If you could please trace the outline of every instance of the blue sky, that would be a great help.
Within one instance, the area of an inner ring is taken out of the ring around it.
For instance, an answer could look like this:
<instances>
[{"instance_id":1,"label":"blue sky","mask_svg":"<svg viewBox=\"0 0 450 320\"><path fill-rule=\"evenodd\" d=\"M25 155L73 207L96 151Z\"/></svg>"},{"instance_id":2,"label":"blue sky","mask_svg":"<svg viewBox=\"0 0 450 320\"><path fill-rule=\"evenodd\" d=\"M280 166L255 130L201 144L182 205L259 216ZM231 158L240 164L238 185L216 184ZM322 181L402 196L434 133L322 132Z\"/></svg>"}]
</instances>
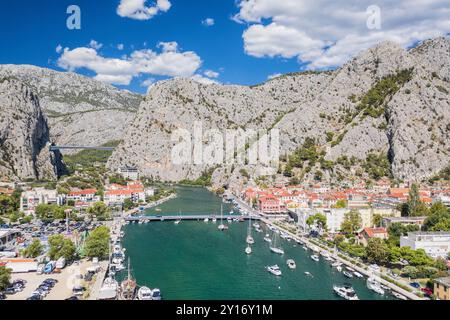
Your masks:
<instances>
[{"instance_id":1,"label":"blue sky","mask_svg":"<svg viewBox=\"0 0 450 320\"><path fill-rule=\"evenodd\" d=\"M392 40L406 47L425 39L447 34L450 30L450 0L415 0L415 5L411 6L409 0L377 0L373 10L373 0L348 0L344 1L324 0L307 1L303 0L154 0L69 0L24 0L20 1L2 1L0 5L0 63L29 64L56 69L61 71L68 70L83 74L134 91L144 93L152 82L176 76L194 77L199 81L252 85L263 82L271 75L309 69L327 69L339 66L356 54L384 40ZM74 4L81 8L81 30L70 30L66 27L67 7ZM214 19L214 24L208 27L202 22L207 18ZM123 44L123 49L119 51L118 44Z\"/></svg>"},{"instance_id":2,"label":"blue sky","mask_svg":"<svg viewBox=\"0 0 450 320\"><path fill-rule=\"evenodd\" d=\"M87 46L92 39L104 45L98 52L109 57L119 57L135 50L147 48L154 49L159 42L176 41L182 51L194 51L203 62L200 70L213 70L220 73L219 82L251 85L262 82L271 74L298 71L299 66L295 59L259 59L244 54L242 35L245 25L239 24L229 18L238 11L233 0L209 0L179 1L173 0L171 9L165 13L161 13L147 21L136 20L120 17L116 12L119 1L103 0L97 1L66 1L31 0L23 1L2 2L0 12L1 41L0 46L0 63L29 64L61 70L57 65L58 54L55 50L58 44L71 48ZM66 8L72 4L78 4L81 10L81 30L68 30L66 26ZM146 88L140 86L140 82L147 77L143 76L133 80L130 86L118 86L145 93ZM201 22L208 17L214 19L215 25L208 27ZM91 76L96 73L82 68L75 72ZM116 46L120 43L124 44L124 48L121 52ZM167 78L151 74L152 78L158 79Z\"/></svg>"}]
</instances>

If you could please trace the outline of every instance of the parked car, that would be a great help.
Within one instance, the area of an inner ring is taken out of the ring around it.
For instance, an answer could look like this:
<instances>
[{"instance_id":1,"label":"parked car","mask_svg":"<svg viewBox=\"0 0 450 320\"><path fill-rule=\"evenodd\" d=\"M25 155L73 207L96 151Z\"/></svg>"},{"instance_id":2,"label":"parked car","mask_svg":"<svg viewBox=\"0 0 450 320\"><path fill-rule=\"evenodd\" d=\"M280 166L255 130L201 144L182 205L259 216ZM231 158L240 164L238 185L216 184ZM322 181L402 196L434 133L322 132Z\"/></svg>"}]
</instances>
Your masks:
<instances>
[{"instance_id":1,"label":"parked car","mask_svg":"<svg viewBox=\"0 0 450 320\"><path fill-rule=\"evenodd\" d=\"M419 289L421 287L419 283L417 282L411 282L410 285L411 286L417 289Z\"/></svg>"},{"instance_id":2,"label":"parked car","mask_svg":"<svg viewBox=\"0 0 450 320\"><path fill-rule=\"evenodd\" d=\"M4 294L8 295L12 295L16 293L16 291L14 287L9 287L4 290Z\"/></svg>"},{"instance_id":3,"label":"parked car","mask_svg":"<svg viewBox=\"0 0 450 320\"><path fill-rule=\"evenodd\" d=\"M0 300L5 300L6 299L6 295L2 292L0 292Z\"/></svg>"},{"instance_id":4,"label":"parked car","mask_svg":"<svg viewBox=\"0 0 450 320\"><path fill-rule=\"evenodd\" d=\"M72 296L66 299L64 300L79 300L77 296Z\"/></svg>"},{"instance_id":5,"label":"parked car","mask_svg":"<svg viewBox=\"0 0 450 320\"><path fill-rule=\"evenodd\" d=\"M429 296L433 295L433 290L429 288L421 288L421 290L425 295Z\"/></svg>"}]
</instances>

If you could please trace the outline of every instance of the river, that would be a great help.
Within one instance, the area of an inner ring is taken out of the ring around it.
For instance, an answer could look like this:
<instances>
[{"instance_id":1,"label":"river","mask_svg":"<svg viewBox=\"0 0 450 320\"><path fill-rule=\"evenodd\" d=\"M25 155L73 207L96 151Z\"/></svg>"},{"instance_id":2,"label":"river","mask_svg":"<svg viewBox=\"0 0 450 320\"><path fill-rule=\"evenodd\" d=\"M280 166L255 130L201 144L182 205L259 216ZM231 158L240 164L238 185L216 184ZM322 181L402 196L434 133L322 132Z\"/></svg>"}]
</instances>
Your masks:
<instances>
[{"instance_id":1,"label":"river","mask_svg":"<svg viewBox=\"0 0 450 320\"><path fill-rule=\"evenodd\" d=\"M341 299L332 292L333 284L341 285L347 283L352 285L360 299L372 300L393 299L390 295L381 296L367 289L365 285L365 279L347 278L321 257L318 263L309 258L313 251L305 251L301 245L280 239L285 253L282 257L270 252L268 243L262 240L268 229L263 225L263 233L252 232L255 242L251 256L244 253L248 222L232 222L228 231L220 232L217 228L219 222L183 221L177 225L172 222L154 222L147 224L131 224L125 226L123 243L131 260L132 273L139 285L145 285L152 288L160 287L164 298L169 300L184 299L200 300L205 299L276 299L325 300ZM178 197L159 206L161 212L152 207L145 212L150 215L185 214L220 214L221 199L204 188L177 187ZM282 277L277 277L267 272L264 266L278 264L283 272ZM288 258L296 260L297 268L291 271L285 263ZM224 214L229 212L233 207L224 205ZM305 271L310 272L313 277L304 275Z\"/></svg>"}]
</instances>

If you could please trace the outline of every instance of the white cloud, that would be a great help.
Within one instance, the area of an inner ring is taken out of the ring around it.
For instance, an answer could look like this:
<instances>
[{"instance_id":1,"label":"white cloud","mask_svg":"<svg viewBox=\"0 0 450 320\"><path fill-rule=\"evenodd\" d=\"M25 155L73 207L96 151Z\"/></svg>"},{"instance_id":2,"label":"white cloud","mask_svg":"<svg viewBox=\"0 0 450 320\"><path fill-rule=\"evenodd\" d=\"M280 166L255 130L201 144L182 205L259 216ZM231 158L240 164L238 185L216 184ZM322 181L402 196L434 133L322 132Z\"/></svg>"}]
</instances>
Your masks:
<instances>
[{"instance_id":1,"label":"white cloud","mask_svg":"<svg viewBox=\"0 0 450 320\"><path fill-rule=\"evenodd\" d=\"M90 47L96 50L98 50L104 45L100 43L95 40L91 40L89 44Z\"/></svg>"},{"instance_id":2,"label":"white cloud","mask_svg":"<svg viewBox=\"0 0 450 320\"><path fill-rule=\"evenodd\" d=\"M219 82L215 80L211 79L208 78L198 74L196 74L192 76L191 79L199 83L207 85L214 84L218 84Z\"/></svg>"},{"instance_id":3,"label":"white cloud","mask_svg":"<svg viewBox=\"0 0 450 320\"><path fill-rule=\"evenodd\" d=\"M118 44L117 47L117 49L121 51L122 50L124 49L124 44Z\"/></svg>"},{"instance_id":4,"label":"white cloud","mask_svg":"<svg viewBox=\"0 0 450 320\"><path fill-rule=\"evenodd\" d=\"M308 68L322 68L341 65L354 55L385 40L391 40L397 42L405 47L410 46L418 41L433 37L444 35L450 32L450 2L446 0L379 0L375 3L371 0L351 0L347 1L323 0L308 1L288 0L279 1L267 0L242 0L238 1L239 13L232 18L236 21L249 24L243 35L245 53L257 57L271 57L296 58L302 62L309 62ZM374 4L381 8L381 29L369 29L366 24L371 14L366 12L368 7Z\"/></svg>"},{"instance_id":5,"label":"white cloud","mask_svg":"<svg viewBox=\"0 0 450 320\"><path fill-rule=\"evenodd\" d=\"M59 44L58 45L55 49L56 53L58 53L58 54L62 52L63 47Z\"/></svg>"},{"instance_id":6,"label":"white cloud","mask_svg":"<svg viewBox=\"0 0 450 320\"><path fill-rule=\"evenodd\" d=\"M210 70L205 70L204 73L204 75L210 78L218 78L219 74L220 73Z\"/></svg>"},{"instance_id":7,"label":"white cloud","mask_svg":"<svg viewBox=\"0 0 450 320\"><path fill-rule=\"evenodd\" d=\"M213 26L215 24L215 20L212 18L206 18L206 19L202 21L202 24L206 26Z\"/></svg>"},{"instance_id":8,"label":"white cloud","mask_svg":"<svg viewBox=\"0 0 450 320\"><path fill-rule=\"evenodd\" d=\"M113 84L128 85L133 78L141 74L175 77L191 77L200 68L202 61L200 57L193 51L179 52L177 42L167 42L157 45L162 48L162 52L158 53L149 49L139 50L132 52L130 56L123 56L120 58L108 58L100 56L94 48L90 48L82 47L73 49L65 48L58 60L58 66L64 69L72 71L82 68L90 70L96 73L95 79Z\"/></svg>"},{"instance_id":9,"label":"white cloud","mask_svg":"<svg viewBox=\"0 0 450 320\"><path fill-rule=\"evenodd\" d=\"M147 0L121 0L119 5L117 9L117 14L122 17L127 17L132 19L141 20L148 20L152 18L160 12L167 12L171 8L171 4L169 0L157 0L153 6L146 6Z\"/></svg>"}]
</instances>

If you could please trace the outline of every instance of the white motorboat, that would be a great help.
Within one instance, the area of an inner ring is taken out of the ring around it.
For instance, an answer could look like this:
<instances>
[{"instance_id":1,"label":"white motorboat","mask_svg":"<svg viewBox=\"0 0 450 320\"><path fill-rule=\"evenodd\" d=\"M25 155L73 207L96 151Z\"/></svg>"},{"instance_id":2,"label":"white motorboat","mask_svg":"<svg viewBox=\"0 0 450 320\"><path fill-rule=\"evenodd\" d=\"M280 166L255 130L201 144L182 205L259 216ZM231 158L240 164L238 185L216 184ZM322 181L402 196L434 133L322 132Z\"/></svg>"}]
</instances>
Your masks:
<instances>
[{"instance_id":1,"label":"white motorboat","mask_svg":"<svg viewBox=\"0 0 450 320\"><path fill-rule=\"evenodd\" d=\"M407 297L404 296L396 292L392 292L392 295L397 298L401 300L408 300Z\"/></svg>"},{"instance_id":2,"label":"white motorboat","mask_svg":"<svg viewBox=\"0 0 450 320\"><path fill-rule=\"evenodd\" d=\"M181 221L182 220L177 220L173 223L176 225L178 225Z\"/></svg>"},{"instance_id":3,"label":"white motorboat","mask_svg":"<svg viewBox=\"0 0 450 320\"><path fill-rule=\"evenodd\" d=\"M152 300L152 291L150 288L143 286L138 289L137 298L139 300Z\"/></svg>"},{"instance_id":4,"label":"white motorboat","mask_svg":"<svg viewBox=\"0 0 450 320\"><path fill-rule=\"evenodd\" d=\"M160 289L156 288L155 287L152 291L152 300L158 301L162 299L162 295Z\"/></svg>"},{"instance_id":5,"label":"white motorboat","mask_svg":"<svg viewBox=\"0 0 450 320\"><path fill-rule=\"evenodd\" d=\"M119 288L117 281L113 279L115 278L109 277L104 280L104 281L101 288L100 288L97 299L100 300L115 300L117 299L118 291L118 286Z\"/></svg>"},{"instance_id":6,"label":"white motorboat","mask_svg":"<svg viewBox=\"0 0 450 320\"><path fill-rule=\"evenodd\" d=\"M206 218L205 217L204 222L209 222L209 220L210 219Z\"/></svg>"},{"instance_id":7,"label":"white motorboat","mask_svg":"<svg viewBox=\"0 0 450 320\"><path fill-rule=\"evenodd\" d=\"M306 251L309 249L305 246L303 246L303 249Z\"/></svg>"},{"instance_id":8,"label":"white motorboat","mask_svg":"<svg viewBox=\"0 0 450 320\"><path fill-rule=\"evenodd\" d=\"M353 272L353 273L356 277L361 278L365 277L360 273L356 271Z\"/></svg>"},{"instance_id":9,"label":"white motorboat","mask_svg":"<svg viewBox=\"0 0 450 320\"><path fill-rule=\"evenodd\" d=\"M274 275L279 276L283 275L282 274L281 270L279 269L278 265L272 265L274 266L270 266L266 267L267 270Z\"/></svg>"},{"instance_id":10,"label":"white motorboat","mask_svg":"<svg viewBox=\"0 0 450 320\"><path fill-rule=\"evenodd\" d=\"M347 300L359 300L358 295L357 297L356 293L352 287L348 286L338 286L334 285L333 288L334 292L341 297Z\"/></svg>"},{"instance_id":11,"label":"white motorboat","mask_svg":"<svg viewBox=\"0 0 450 320\"><path fill-rule=\"evenodd\" d=\"M338 261L337 261L332 264L330 265L333 267L338 267L342 265L342 263Z\"/></svg>"},{"instance_id":12,"label":"white motorboat","mask_svg":"<svg viewBox=\"0 0 450 320\"><path fill-rule=\"evenodd\" d=\"M319 256L317 255L311 255L311 259L317 262L320 260Z\"/></svg>"},{"instance_id":13,"label":"white motorboat","mask_svg":"<svg viewBox=\"0 0 450 320\"><path fill-rule=\"evenodd\" d=\"M254 244L255 241L254 240L252 236L250 235L248 236L247 236L246 240L247 244Z\"/></svg>"},{"instance_id":14,"label":"white motorboat","mask_svg":"<svg viewBox=\"0 0 450 320\"><path fill-rule=\"evenodd\" d=\"M264 241L265 241L269 243L273 242L272 241L268 234L264 237Z\"/></svg>"},{"instance_id":15,"label":"white motorboat","mask_svg":"<svg viewBox=\"0 0 450 320\"><path fill-rule=\"evenodd\" d=\"M218 222L217 221L217 220L214 216L212 219L213 224L214 223Z\"/></svg>"},{"instance_id":16,"label":"white motorboat","mask_svg":"<svg viewBox=\"0 0 450 320\"><path fill-rule=\"evenodd\" d=\"M336 268L338 270L336 271L342 272L343 269L342 268L339 264Z\"/></svg>"},{"instance_id":17,"label":"white motorboat","mask_svg":"<svg viewBox=\"0 0 450 320\"><path fill-rule=\"evenodd\" d=\"M352 272L354 272L356 271L352 268L347 266L345 267L348 271Z\"/></svg>"},{"instance_id":18,"label":"white motorboat","mask_svg":"<svg viewBox=\"0 0 450 320\"><path fill-rule=\"evenodd\" d=\"M347 277L348 278L353 278L353 274L352 274L348 271L343 271L343 275Z\"/></svg>"},{"instance_id":19,"label":"white motorboat","mask_svg":"<svg viewBox=\"0 0 450 320\"><path fill-rule=\"evenodd\" d=\"M306 271L303 273L307 276L313 277L313 276L310 272Z\"/></svg>"},{"instance_id":20,"label":"white motorboat","mask_svg":"<svg viewBox=\"0 0 450 320\"><path fill-rule=\"evenodd\" d=\"M294 260L292 259L288 259L287 262L288 267L291 269L296 269L296 264Z\"/></svg>"},{"instance_id":21,"label":"white motorboat","mask_svg":"<svg viewBox=\"0 0 450 320\"><path fill-rule=\"evenodd\" d=\"M251 246L249 245L248 245L245 250L245 253L248 255L250 255L252 252Z\"/></svg>"},{"instance_id":22,"label":"white motorboat","mask_svg":"<svg viewBox=\"0 0 450 320\"><path fill-rule=\"evenodd\" d=\"M385 292L383 288L381 288L380 283L372 276L368 278L366 282L367 288L381 295L384 295Z\"/></svg>"}]
</instances>

